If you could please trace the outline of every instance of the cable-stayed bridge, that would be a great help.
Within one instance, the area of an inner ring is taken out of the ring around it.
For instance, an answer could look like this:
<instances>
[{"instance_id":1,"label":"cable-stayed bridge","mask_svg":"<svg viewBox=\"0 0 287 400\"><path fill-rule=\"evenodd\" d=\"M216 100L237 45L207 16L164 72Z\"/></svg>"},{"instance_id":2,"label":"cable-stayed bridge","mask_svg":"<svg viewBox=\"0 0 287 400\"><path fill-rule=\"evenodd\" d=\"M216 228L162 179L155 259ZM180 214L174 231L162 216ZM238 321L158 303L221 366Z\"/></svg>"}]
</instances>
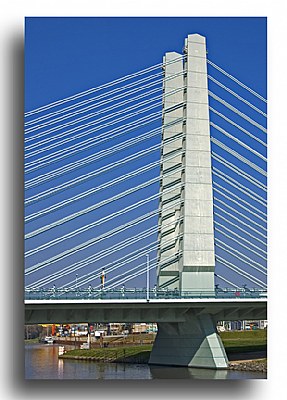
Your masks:
<instances>
[{"instance_id":1,"label":"cable-stayed bridge","mask_svg":"<svg viewBox=\"0 0 287 400\"><path fill-rule=\"evenodd\" d=\"M267 269L266 232L266 99L206 57L205 37L189 34L182 54L166 53L163 62L105 84L46 105L25 114L25 287L27 322L97 320L104 322L121 321L150 321L159 323L159 331L150 362L226 368L227 359L221 343L214 330L214 322L219 319L266 318ZM178 350L179 340L185 344L183 354ZM168 347L177 349L172 356L168 351Z\"/></svg>"}]
</instances>

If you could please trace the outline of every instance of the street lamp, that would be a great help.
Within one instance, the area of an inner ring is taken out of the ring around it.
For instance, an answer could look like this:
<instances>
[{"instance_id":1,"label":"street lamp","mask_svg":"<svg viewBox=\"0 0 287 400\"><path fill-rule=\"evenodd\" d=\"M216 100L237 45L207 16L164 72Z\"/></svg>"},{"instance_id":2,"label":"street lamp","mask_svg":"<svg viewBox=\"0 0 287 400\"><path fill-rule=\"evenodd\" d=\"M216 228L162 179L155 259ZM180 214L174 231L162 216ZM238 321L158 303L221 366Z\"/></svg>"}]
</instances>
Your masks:
<instances>
[{"instance_id":1,"label":"street lamp","mask_svg":"<svg viewBox=\"0 0 287 400\"><path fill-rule=\"evenodd\" d=\"M149 256L148 254L146 255L147 261L146 266L147 268L146 273L147 271L147 276L146 274L147 280L146 284L147 290L146 298L148 302L149 300L149 279L150 281L149 276Z\"/></svg>"}]
</instances>

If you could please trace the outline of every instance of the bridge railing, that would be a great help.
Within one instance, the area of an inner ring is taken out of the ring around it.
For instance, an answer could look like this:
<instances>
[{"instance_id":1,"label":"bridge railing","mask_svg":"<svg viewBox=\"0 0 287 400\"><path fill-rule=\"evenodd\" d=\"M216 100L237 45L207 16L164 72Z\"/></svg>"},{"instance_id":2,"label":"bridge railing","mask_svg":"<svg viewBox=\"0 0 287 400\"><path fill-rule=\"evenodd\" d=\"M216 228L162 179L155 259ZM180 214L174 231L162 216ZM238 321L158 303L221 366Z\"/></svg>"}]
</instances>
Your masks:
<instances>
[{"instance_id":1,"label":"bridge railing","mask_svg":"<svg viewBox=\"0 0 287 400\"><path fill-rule=\"evenodd\" d=\"M216 288L212 291L200 290L188 290L180 291L176 289L152 289L147 291L145 288L130 288L102 290L90 288L91 289L59 289L54 288L50 289L33 289L25 290L25 300L124 300L131 300L144 299L151 300L158 299L162 300L173 299L214 298L218 299L231 298L262 298L267 297L267 291L265 290L254 288L240 288L236 289L226 288Z\"/></svg>"}]
</instances>

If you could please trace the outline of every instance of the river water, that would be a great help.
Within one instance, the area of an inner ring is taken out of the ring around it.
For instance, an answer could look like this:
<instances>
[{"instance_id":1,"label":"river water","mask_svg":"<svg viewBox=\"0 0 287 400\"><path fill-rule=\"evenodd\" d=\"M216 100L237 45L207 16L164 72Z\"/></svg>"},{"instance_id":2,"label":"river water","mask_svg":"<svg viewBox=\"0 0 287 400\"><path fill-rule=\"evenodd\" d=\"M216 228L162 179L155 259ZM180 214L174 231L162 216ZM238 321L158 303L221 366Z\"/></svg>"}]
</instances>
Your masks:
<instances>
[{"instance_id":1,"label":"river water","mask_svg":"<svg viewBox=\"0 0 287 400\"><path fill-rule=\"evenodd\" d=\"M68 360L58 359L58 353L59 349L58 345L35 344L25 345L25 379L98 379L102 380L113 379L142 379L146 380L155 379L266 379L266 374L259 372L236 371L224 370L219 371L206 369L189 368L179 367L171 367L151 366L144 364L108 363L103 363L75 360Z\"/></svg>"}]
</instances>

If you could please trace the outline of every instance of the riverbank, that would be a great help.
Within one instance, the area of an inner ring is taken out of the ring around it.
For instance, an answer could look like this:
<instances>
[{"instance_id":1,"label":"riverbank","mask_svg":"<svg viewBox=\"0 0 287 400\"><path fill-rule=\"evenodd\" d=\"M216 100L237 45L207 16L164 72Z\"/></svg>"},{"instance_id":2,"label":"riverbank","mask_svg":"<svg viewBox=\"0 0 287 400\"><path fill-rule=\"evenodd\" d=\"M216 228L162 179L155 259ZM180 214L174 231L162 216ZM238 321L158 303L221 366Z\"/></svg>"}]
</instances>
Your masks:
<instances>
[{"instance_id":1,"label":"riverbank","mask_svg":"<svg viewBox=\"0 0 287 400\"><path fill-rule=\"evenodd\" d=\"M243 360L233 361L229 363L229 369L233 370L244 371L249 371L267 373L267 358L261 358L263 359L249 360Z\"/></svg>"},{"instance_id":2,"label":"riverbank","mask_svg":"<svg viewBox=\"0 0 287 400\"><path fill-rule=\"evenodd\" d=\"M141 364L148 364L149 357L152 349L148 349L143 346L137 346L132 349L131 348L111 349L83 350L72 350L67 352L62 355L59 355L59 358L93 362L116 363ZM252 359L254 353L250 352L245 353L238 353L237 357L233 352L232 356L233 360L229 362L229 369L234 370L242 371L267 372L267 358Z\"/></svg>"},{"instance_id":3,"label":"riverbank","mask_svg":"<svg viewBox=\"0 0 287 400\"><path fill-rule=\"evenodd\" d=\"M226 351L228 355L240 353L259 352L266 351L267 347L267 330L256 330L252 331L231 331L219 333Z\"/></svg>"},{"instance_id":4,"label":"riverbank","mask_svg":"<svg viewBox=\"0 0 287 400\"><path fill-rule=\"evenodd\" d=\"M227 380L266 379L266 373L242 370L241 371L229 369L223 370L217 370L193 368L181 367L172 367L156 365L150 365L147 363L136 364L128 363L85 361L80 361L71 359L59 360L58 356L59 346L40 343L36 344L25 344L25 378L30 379L77 380L88 379L92 381L99 380L133 380L176 379L189 379Z\"/></svg>"},{"instance_id":5,"label":"riverbank","mask_svg":"<svg viewBox=\"0 0 287 400\"><path fill-rule=\"evenodd\" d=\"M129 363L134 363L143 364L148 363L149 357L152 349L152 345L140 345L138 346L131 346L112 348L102 348L86 350L82 349L77 349L71 350L59 356L59 358L66 359L84 360L89 361L106 362Z\"/></svg>"},{"instance_id":6,"label":"riverbank","mask_svg":"<svg viewBox=\"0 0 287 400\"><path fill-rule=\"evenodd\" d=\"M235 370L247 371L266 372L267 368L266 348L267 346L267 331L238 331L236 332L225 332L220 334L228 357L230 361L229 368ZM111 347L84 349L76 349L68 351L58 357L65 359L93 361L99 362L122 363L126 363L147 364L149 359L152 348L152 344L130 345Z\"/></svg>"},{"instance_id":7,"label":"riverbank","mask_svg":"<svg viewBox=\"0 0 287 400\"><path fill-rule=\"evenodd\" d=\"M132 348L128 347L119 349L120 348L115 349L73 350L69 351L62 355L58 355L60 359L69 359L87 361L118 363L141 364L148 364L151 351L151 346L136 346ZM250 352L245 353L238 353L238 357L233 354L234 360L230 361L229 365L229 369L233 370L244 371L267 372L267 358L251 359L254 353ZM239 360L235 359L239 358Z\"/></svg>"},{"instance_id":8,"label":"riverbank","mask_svg":"<svg viewBox=\"0 0 287 400\"><path fill-rule=\"evenodd\" d=\"M25 339L24 342L26 344L38 344L40 342L39 338L35 338L33 339Z\"/></svg>"}]
</instances>

